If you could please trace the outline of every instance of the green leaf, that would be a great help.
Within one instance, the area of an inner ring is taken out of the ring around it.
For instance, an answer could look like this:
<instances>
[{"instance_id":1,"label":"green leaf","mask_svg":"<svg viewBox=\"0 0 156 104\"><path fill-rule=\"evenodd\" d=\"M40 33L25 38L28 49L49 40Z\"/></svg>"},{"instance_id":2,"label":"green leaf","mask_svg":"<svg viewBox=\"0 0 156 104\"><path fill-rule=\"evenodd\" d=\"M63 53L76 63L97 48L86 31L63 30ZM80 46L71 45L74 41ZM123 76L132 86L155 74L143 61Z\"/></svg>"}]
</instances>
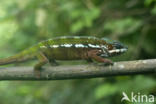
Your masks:
<instances>
[{"instance_id":1,"label":"green leaf","mask_svg":"<svg viewBox=\"0 0 156 104\"><path fill-rule=\"evenodd\" d=\"M153 9L151 11L152 14L156 15L156 4Z\"/></svg>"},{"instance_id":2,"label":"green leaf","mask_svg":"<svg viewBox=\"0 0 156 104\"><path fill-rule=\"evenodd\" d=\"M139 20L137 20L129 17L127 18L115 20L111 20L105 23L104 26L104 30L110 31L114 34L121 34L127 32L125 33L129 32L133 32L138 28L140 27L141 23L141 21Z\"/></svg>"},{"instance_id":3,"label":"green leaf","mask_svg":"<svg viewBox=\"0 0 156 104\"><path fill-rule=\"evenodd\" d=\"M156 0L145 0L144 3L145 6L148 6L152 4L152 2L156 1Z\"/></svg>"},{"instance_id":4,"label":"green leaf","mask_svg":"<svg viewBox=\"0 0 156 104\"><path fill-rule=\"evenodd\" d=\"M107 96L112 95L117 92L117 87L112 84L104 84L102 85L101 85L95 89L95 95L96 99L100 99Z\"/></svg>"}]
</instances>

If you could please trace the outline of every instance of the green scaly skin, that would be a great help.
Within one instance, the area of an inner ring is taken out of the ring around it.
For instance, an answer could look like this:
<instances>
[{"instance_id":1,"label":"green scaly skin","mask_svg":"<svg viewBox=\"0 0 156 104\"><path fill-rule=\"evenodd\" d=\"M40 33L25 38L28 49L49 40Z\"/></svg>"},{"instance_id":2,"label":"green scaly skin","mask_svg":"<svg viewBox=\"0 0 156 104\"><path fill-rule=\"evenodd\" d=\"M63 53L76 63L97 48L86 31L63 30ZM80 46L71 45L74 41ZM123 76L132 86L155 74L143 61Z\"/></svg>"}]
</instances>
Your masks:
<instances>
[{"instance_id":1,"label":"green scaly skin","mask_svg":"<svg viewBox=\"0 0 156 104\"><path fill-rule=\"evenodd\" d=\"M8 64L17 63L33 59L37 59L40 61L35 65L34 69L36 70L40 70L43 65L49 62L50 63L53 65L56 64L55 60L80 60L82 59L90 61L93 59L94 59L99 62L109 63L113 63L111 61L100 57L100 56L97 55L100 54L102 50L96 47L85 47L89 45L87 44L96 45L102 45L108 47L105 51L113 49L113 45L112 45L105 41L105 40L94 37L88 37L68 36L66 37L60 37L43 41L25 50L20 53L10 57L3 59L0 60L0 65ZM84 47L82 49L82 46L86 46ZM76 45L77 43L77 47Z\"/></svg>"}]
</instances>

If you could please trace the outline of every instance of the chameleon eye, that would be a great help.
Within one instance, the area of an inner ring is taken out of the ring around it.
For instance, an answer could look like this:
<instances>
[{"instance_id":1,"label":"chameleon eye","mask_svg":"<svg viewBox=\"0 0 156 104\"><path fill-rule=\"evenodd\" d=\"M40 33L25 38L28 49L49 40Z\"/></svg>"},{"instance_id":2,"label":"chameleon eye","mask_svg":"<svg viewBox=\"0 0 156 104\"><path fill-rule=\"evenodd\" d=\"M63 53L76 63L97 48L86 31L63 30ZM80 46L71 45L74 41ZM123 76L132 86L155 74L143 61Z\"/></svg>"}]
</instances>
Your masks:
<instances>
[{"instance_id":1,"label":"chameleon eye","mask_svg":"<svg viewBox=\"0 0 156 104\"><path fill-rule=\"evenodd\" d=\"M114 47L110 44L106 47L108 47L108 50L112 50L113 48Z\"/></svg>"}]
</instances>

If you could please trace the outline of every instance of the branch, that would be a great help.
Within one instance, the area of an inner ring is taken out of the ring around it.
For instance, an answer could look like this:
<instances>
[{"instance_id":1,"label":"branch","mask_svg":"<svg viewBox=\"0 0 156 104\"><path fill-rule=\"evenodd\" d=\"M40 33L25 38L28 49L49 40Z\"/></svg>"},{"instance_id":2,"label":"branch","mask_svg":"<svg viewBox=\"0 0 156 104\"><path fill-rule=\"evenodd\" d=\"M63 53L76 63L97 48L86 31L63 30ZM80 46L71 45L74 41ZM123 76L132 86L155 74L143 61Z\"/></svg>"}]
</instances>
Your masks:
<instances>
[{"instance_id":1,"label":"branch","mask_svg":"<svg viewBox=\"0 0 156 104\"><path fill-rule=\"evenodd\" d=\"M33 67L16 67L4 68L0 68L0 80L55 80L66 79L85 78L89 78L104 77L108 76L125 75L143 74L152 73L156 73L156 59L152 59L148 60L143 60L131 61L119 62L115 62L113 66L87 65L63 65L52 67L44 67L44 69L41 73L41 77L40 78L36 78L34 74Z\"/></svg>"}]
</instances>

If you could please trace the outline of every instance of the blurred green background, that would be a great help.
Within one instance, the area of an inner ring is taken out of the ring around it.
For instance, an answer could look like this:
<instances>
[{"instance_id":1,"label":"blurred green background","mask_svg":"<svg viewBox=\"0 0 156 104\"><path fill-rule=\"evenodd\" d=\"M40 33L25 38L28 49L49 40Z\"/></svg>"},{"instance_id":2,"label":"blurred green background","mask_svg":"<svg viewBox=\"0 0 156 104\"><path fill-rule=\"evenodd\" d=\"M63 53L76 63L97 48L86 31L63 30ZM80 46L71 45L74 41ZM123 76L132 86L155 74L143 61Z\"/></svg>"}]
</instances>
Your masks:
<instances>
[{"instance_id":1,"label":"blurred green background","mask_svg":"<svg viewBox=\"0 0 156 104\"><path fill-rule=\"evenodd\" d=\"M149 59L156 58L156 0L0 0L0 58L8 57L29 47L43 40L55 37L57 36L70 35L106 37L111 39L120 41L128 46L129 48L128 52L122 56L116 57L111 60L115 61L145 59ZM151 94L156 95L156 75L137 75L135 76L123 76L102 78L74 80L52 81L5 81L0 81L0 104L20 104L18 103L27 104L121 104L121 100L123 91L129 95L133 92L137 94L139 92L142 94ZM129 102L122 102L124 104L132 104ZM26 65L32 65L31 62Z\"/></svg>"}]
</instances>

